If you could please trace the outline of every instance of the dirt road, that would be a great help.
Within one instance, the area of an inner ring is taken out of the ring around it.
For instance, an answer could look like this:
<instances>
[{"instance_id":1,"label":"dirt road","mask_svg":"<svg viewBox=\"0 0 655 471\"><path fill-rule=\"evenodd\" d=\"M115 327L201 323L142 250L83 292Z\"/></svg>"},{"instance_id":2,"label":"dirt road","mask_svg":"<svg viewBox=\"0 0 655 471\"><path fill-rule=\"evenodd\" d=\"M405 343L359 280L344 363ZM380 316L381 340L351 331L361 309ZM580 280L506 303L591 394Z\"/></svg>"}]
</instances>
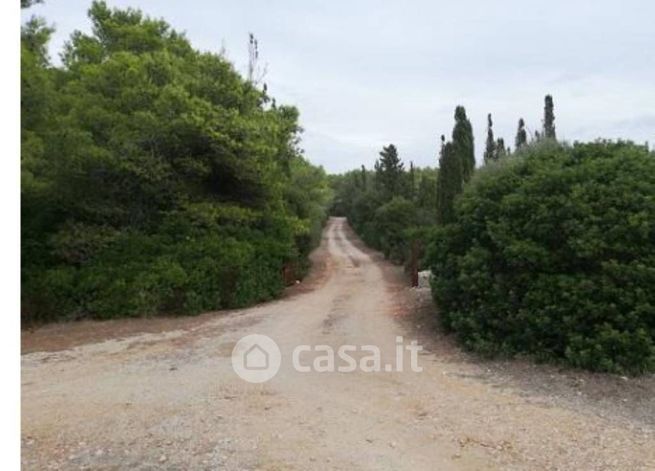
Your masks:
<instances>
[{"instance_id":1,"label":"dirt road","mask_svg":"<svg viewBox=\"0 0 655 471\"><path fill-rule=\"evenodd\" d=\"M573 372L522 362L484 362L460 352L451 339L432 329L433 314L428 293L404 287L398 270L361 246L342 219L333 218L327 226L321 247L313 254L317 269L290 297L248 309L170 322L158 331L139 333L117 328L122 338L112 338L101 323L54 327L23 335L27 353L22 356L22 461L25 469L413 469L445 470L456 469L655 469L654 377L631 379ZM299 344L339 346L372 344L380 347L383 360L394 358L397 334L408 340L416 338L425 347L418 360L423 372L298 373L291 367L291 351ZM282 349L282 367L274 379L262 384L246 383L233 372L230 355L240 337L254 333L269 335ZM52 343L52 339L76 339L69 345ZM121 320L113 326L141 325Z\"/></svg>"}]
</instances>

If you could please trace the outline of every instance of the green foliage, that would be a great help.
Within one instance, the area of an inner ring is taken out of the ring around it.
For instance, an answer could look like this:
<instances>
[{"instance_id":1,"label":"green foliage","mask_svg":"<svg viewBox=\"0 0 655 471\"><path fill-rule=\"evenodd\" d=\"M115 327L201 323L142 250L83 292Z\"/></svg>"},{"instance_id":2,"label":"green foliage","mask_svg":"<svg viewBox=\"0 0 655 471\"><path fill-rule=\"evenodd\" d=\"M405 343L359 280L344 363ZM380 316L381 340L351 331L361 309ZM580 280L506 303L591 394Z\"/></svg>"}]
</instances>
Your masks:
<instances>
[{"instance_id":1,"label":"green foliage","mask_svg":"<svg viewBox=\"0 0 655 471\"><path fill-rule=\"evenodd\" d=\"M455 199L461 192L464 185L471 177L475 168L474 142L471 124L466 115L465 109L461 106L457 106L455 110L455 123L452 134L452 142L445 143L445 136L441 136L442 143L439 161L439 174L437 198L437 210L436 219L439 224L446 224L454 221L454 205ZM485 162L492 159L497 160L504 152L504 144L500 138L495 144L493 138L491 115L488 115L488 133L485 154Z\"/></svg>"},{"instance_id":2,"label":"green foliage","mask_svg":"<svg viewBox=\"0 0 655 471\"><path fill-rule=\"evenodd\" d=\"M467 347L482 353L526 353L545 360L564 361L574 366L608 372L635 373L655 370L655 246L655 156L642 147L628 143L599 142L568 147L547 139L540 144L527 146L514 156L480 170L457 201L455 222L437 229L430 245L428 259L434 275L433 292L445 326L455 331Z\"/></svg>"},{"instance_id":3,"label":"green foliage","mask_svg":"<svg viewBox=\"0 0 655 471\"><path fill-rule=\"evenodd\" d=\"M466 112L463 106L457 106L455 110L455 125L452 134L452 144L454 153L461 163L461 170L462 178L464 182L468 181L472 175L475 167L475 161L474 138L471 123L467 117Z\"/></svg>"},{"instance_id":4,"label":"green foliage","mask_svg":"<svg viewBox=\"0 0 655 471\"><path fill-rule=\"evenodd\" d=\"M414 204L410 201L401 196L392 198L392 200L376 209L373 220L372 226L379 239L379 246L382 250L386 258L401 263L406 259L409 248L409 239L407 231L415 226L417 221L416 208Z\"/></svg>"},{"instance_id":5,"label":"green foliage","mask_svg":"<svg viewBox=\"0 0 655 471\"><path fill-rule=\"evenodd\" d=\"M396 147L391 144L382 148L384 149L379 153L380 157L375 164L376 182L379 186L380 191L384 199L388 200L394 197L406 193L407 185L405 174L404 165L400 159Z\"/></svg>"},{"instance_id":6,"label":"green foliage","mask_svg":"<svg viewBox=\"0 0 655 471\"><path fill-rule=\"evenodd\" d=\"M462 161L456 153L452 142L444 143L444 138L442 135L442 145L439 162L439 174L437 186L437 208L436 219L439 224L446 224L454 221L454 203L455 197L461 193L463 184L462 169Z\"/></svg>"},{"instance_id":7,"label":"green foliage","mask_svg":"<svg viewBox=\"0 0 655 471\"><path fill-rule=\"evenodd\" d=\"M545 98L544 114L543 127L543 137L547 139L556 139L556 134L554 122L555 118L554 113L554 106L553 99L551 95L546 95Z\"/></svg>"},{"instance_id":8,"label":"green foliage","mask_svg":"<svg viewBox=\"0 0 655 471\"><path fill-rule=\"evenodd\" d=\"M491 114L488 114L487 119L488 122L487 127L487 136L484 154L484 160L485 164L492 161L497 160L498 155L496 146L496 142L494 139L492 118Z\"/></svg>"},{"instance_id":9,"label":"green foliage","mask_svg":"<svg viewBox=\"0 0 655 471\"><path fill-rule=\"evenodd\" d=\"M21 0L21 9L22 9L28 8L36 4L43 3L43 0Z\"/></svg>"},{"instance_id":10,"label":"green foliage","mask_svg":"<svg viewBox=\"0 0 655 471\"><path fill-rule=\"evenodd\" d=\"M525 129L525 123L523 119L524 118L520 118L518 123L518 127L516 136L515 141L515 148L517 151L524 147L527 143L527 133Z\"/></svg>"},{"instance_id":11,"label":"green foliage","mask_svg":"<svg viewBox=\"0 0 655 471\"><path fill-rule=\"evenodd\" d=\"M367 245L383 252L386 257L395 262L402 263L407 261L411 241L425 228L435 224L437 183L437 170L429 168L418 168L410 164L410 170L406 171L394 148L389 156L393 156L393 163L377 161L375 171L368 171L364 168L341 175L331 175L331 182L334 193L331 214L337 216L346 216L350 224ZM398 189L398 193L390 197L390 188ZM386 172L382 169L394 169ZM388 177L393 174L393 179Z\"/></svg>"},{"instance_id":12,"label":"green foliage","mask_svg":"<svg viewBox=\"0 0 655 471\"><path fill-rule=\"evenodd\" d=\"M495 160L497 161L505 157L510 154L510 150L509 148L505 146L504 139L502 138L498 138L496 142L495 156Z\"/></svg>"},{"instance_id":13,"label":"green foliage","mask_svg":"<svg viewBox=\"0 0 655 471\"><path fill-rule=\"evenodd\" d=\"M437 177L438 173L435 169L425 168L423 169L416 169L415 172L418 173L418 182L415 201L418 208L426 212L430 213L430 219L434 221L437 201Z\"/></svg>"},{"instance_id":14,"label":"green foliage","mask_svg":"<svg viewBox=\"0 0 655 471\"><path fill-rule=\"evenodd\" d=\"M298 111L292 107L270 105L266 94L244 79L221 56L195 51L186 39L161 20L152 20L137 10L109 9L104 2L94 2L89 12L93 34L74 33L63 51L64 68L50 67L45 50L51 31L42 20L32 20L23 27L21 64L22 96L22 294L24 319L40 321L65 318L182 313L244 305L277 295L282 287L282 268L292 266L300 276L307 267L306 256L318 240L330 192L324 171L307 163L299 149Z\"/></svg>"}]
</instances>

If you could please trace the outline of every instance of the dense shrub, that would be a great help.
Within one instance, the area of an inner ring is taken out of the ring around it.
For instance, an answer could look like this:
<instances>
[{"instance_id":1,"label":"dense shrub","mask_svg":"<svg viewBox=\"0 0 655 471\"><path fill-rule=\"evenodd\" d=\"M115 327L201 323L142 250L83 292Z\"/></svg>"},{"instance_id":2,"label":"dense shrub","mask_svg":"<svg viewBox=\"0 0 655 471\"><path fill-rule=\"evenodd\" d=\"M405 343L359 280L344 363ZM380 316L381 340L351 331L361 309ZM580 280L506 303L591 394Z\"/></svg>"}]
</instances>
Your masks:
<instances>
[{"instance_id":1,"label":"dense shrub","mask_svg":"<svg viewBox=\"0 0 655 471\"><path fill-rule=\"evenodd\" d=\"M479 170L458 200L456 207L457 222L440 228L434 234L427 259L434 274L433 291L445 327L454 330L468 348L484 353L526 353L545 360L563 360L572 365L599 371L637 373L655 369L655 156L643 147L627 143L601 142L568 146L545 142L527 148L513 157Z\"/></svg>"},{"instance_id":2,"label":"dense shrub","mask_svg":"<svg viewBox=\"0 0 655 471\"><path fill-rule=\"evenodd\" d=\"M373 220L373 228L379 239L379 245L382 249L385 257L393 261L402 262L406 259L409 249L409 240L408 229L416 226L416 207L412 202L402 197L394 197L391 201L379 207L375 212Z\"/></svg>"},{"instance_id":3,"label":"dense shrub","mask_svg":"<svg viewBox=\"0 0 655 471\"><path fill-rule=\"evenodd\" d=\"M22 176L21 199L22 312L24 321L35 322L86 317L104 318L122 316L194 313L204 310L240 306L274 297L283 287L283 269L300 277L307 268L307 254L318 241L329 193L324 169L312 166L302 155L297 109L276 104L263 88L243 78L223 56L194 50L188 40L163 21L152 19L133 9L111 9L103 2L94 2L88 12L93 26L90 33L75 32L63 50L63 66L52 67L47 56L47 42L52 31L43 20L33 19L23 26L21 38L21 102Z\"/></svg>"},{"instance_id":4,"label":"dense shrub","mask_svg":"<svg viewBox=\"0 0 655 471\"><path fill-rule=\"evenodd\" d=\"M83 263L76 265L58 265L31 272L32 278L25 283L30 302L23 307L31 312L46 314L33 320L41 321L51 319L48 314L70 319L81 317L110 318L120 316L191 313L222 308L238 307L276 297L283 287L281 268L287 262L298 259L299 255L291 237L282 238L277 234L224 223L205 227L195 227L188 222L192 217L177 214L162 226L166 229L155 234L123 233Z\"/></svg>"}]
</instances>

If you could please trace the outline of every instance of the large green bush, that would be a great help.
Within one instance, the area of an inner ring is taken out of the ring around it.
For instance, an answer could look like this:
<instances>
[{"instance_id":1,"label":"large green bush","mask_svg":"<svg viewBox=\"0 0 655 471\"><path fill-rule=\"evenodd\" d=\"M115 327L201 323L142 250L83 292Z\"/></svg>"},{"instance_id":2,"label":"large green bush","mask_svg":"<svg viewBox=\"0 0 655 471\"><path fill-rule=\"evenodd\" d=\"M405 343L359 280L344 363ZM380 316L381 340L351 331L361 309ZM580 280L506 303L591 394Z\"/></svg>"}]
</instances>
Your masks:
<instances>
[{"instance_id":1,"label":"large green bush","mask_svg":"<svg viewBox=\"0 0 655 471\"><path fill-rule=\"evenodd\" d=\"M408 229L416 225L416 209L414 203L402 197L394 197L391 201L381 206L375 211L373 221L373 228L378 237L380 246L386 258L396 262L403 262L408 255L409 247L409 242Z\"/></svg>"},{"instance_id":2,"label":"large green bush","mask_svg":"<svg viewBox=\"0 0 655 471\"><path fill-rule=\"evenodd\" d=\"M194 313L204 310L240 306L274 297L283 288L283 271L300 276L307 267L307 255L319 238L328 191L325 172L306 161L299 146L298 111L293 107L277 105L264 89L243 78L223 56L194 50L188 40L163 21L152 19L133 9L113 9L96 0L88 11L92 26L90 33L75 32L63 50L63 65L55 68L47 57L47 42L52 31L43 20L33 19L23 26L21 38L21 100L22 176L21 199L22 312L24 321L35 322L86 317L104 318L122 316Z\"/></svg>"},{"instance_id":3,"label":"large green bush","mask_svg":"<svg viewBox=\"0 0 655 471\"><path fill-rule=\"evenodd\" d=\"M457 333L466 346L478 352L511 354L526 353L545 360L563 360L572 365L599 371L637 373L655 369L655 156L643 147L627 143L601 142L568 146L546 142L529 147L511 158L479 170L456 203L457 222L437 229L429 249L428 259L434 275L433 291L444 325Z\"/></svg>"}]
</instances>

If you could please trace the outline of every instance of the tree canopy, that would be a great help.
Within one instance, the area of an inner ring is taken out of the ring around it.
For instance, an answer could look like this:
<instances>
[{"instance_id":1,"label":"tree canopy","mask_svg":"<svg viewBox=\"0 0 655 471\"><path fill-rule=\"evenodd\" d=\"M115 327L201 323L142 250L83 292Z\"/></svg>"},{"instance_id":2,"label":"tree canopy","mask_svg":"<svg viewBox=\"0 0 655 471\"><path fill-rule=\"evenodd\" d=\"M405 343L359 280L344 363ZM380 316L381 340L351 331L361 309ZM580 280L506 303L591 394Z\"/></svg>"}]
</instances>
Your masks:
<instances>
[{"instance_id":1,"label":"tree canopy","mask_svg":"<svg viewBox=\"0 0 655 471\"><path fill-rule=\"evenodd\" d=\"M380 186L383 194L386 199L390 199L395 196L399 196L405 191L404 170L404 165L400 159L397 149L392 143L390 145L383 147L382 151L379 153L380 157L375 164L375 170L377 177L376 181Z\"/></svg>"},{"instance_id":2,"label":"tree canopy","mask_svg":"<svg viewBox=\"0 0 655 471\"><path fill-rule=\"evenodd\" d=\"M556 134L554 122L555 121L554 110L554 106L553 99L551 95L546 95L545 98L544 114L543 127L543 136L548 139L556 139Z\"/></svg>"},{"instance_id":3,"label":"tree canopy","mask_svg":"<svg viewBox=\"0 0 655 471\"><path fill-rule=\"evenodd\" d=\"M461 167L462 177L464 181L468 181L472 175L475 168L475 159L474 140L472 127L465 110L463 106L457 106L455 110L455 124L452 133L452 141L453 151L457 157L461 162Z\"/></svg>"},{"instance_id":4,"label":"tree canopy","mask_svg":"<svg viewBox=\"0 0 655 471\"><path fill-rule=\"evenodd\" d=\"M51 30L43 20L33 19L22 28L22 242L23 310L28 319L43 320L60 317L131 315L166 312L179 313L239 305L274 296L282 286L282 265L295 264L300 277L311 244L317 240L328 194L324 171L309 164L299 147L298 110L293 107L272 105L266 93L241 76L230 63L216 54L195 51L187 39L162 20L152 19L133 9L111 9L103 2L94 2L89 11L92 33L74 32L63 51L63 67L50 66L45 50Z\"/></svg>"},{"instance_id":5,"label":"tree canopy","mask_svg":"<svg viewBox=\"0 0 655 471\"><path fill-rule=\"evenodd\" d=\"M485 147L484 156L484 160L485 164L489 162L493 161L497 159L497 154L496 141L494 140L493 125L492 117L490 112L487 117L487 137Z\"/></svg>"},{"instance_id":6,"label":"tree canopy","mask_svg":"<svg viewBox=\"0 0 655 471\"><path fill-rule=\"evenodd\" d=\"M527 144L527 133L525 129L525 123L523 119L524 118L520 118L518 122L518 127L516 136L515 141L515 149L518 151Z\"/></svg>"}]
</instances>

